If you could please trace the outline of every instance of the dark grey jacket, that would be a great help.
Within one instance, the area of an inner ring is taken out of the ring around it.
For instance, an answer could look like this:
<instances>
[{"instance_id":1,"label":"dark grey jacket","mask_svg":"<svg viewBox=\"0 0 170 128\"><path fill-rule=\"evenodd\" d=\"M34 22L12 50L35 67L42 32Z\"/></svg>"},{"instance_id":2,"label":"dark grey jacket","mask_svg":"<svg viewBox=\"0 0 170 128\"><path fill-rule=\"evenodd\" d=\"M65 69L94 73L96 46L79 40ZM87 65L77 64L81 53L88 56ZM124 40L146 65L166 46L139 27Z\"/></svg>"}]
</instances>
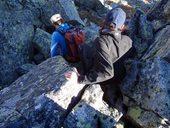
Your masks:
<instances>
[{"instance_id":1,"label":"dark grey jacket","mask_svg":"<svg viewBox=\"0 0 170 128\"><path fill-rule=\"evenodd\" d=\"M97 38L94 43L94 58L92 66L90 70L84 75L80 75L78 78L78 83L90 84L99 83L110 79L114 77L115 75L114 64L128 52L132 46L132 40L127 36L123 35L122 36L120 32L109 31L111 32L100 33L100 37Z\"/></svg>"}]
</instances>

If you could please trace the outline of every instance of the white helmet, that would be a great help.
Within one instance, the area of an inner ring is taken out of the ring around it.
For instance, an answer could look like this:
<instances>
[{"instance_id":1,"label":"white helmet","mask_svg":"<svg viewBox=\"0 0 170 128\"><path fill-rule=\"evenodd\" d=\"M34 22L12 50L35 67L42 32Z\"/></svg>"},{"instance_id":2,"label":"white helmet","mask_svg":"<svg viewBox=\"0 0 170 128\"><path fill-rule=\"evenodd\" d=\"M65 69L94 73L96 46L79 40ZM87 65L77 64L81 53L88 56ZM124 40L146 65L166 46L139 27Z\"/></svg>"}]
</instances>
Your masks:
<instances>
[{"instance_id":1,"label":"white helmet","mask_svg":"<svg viewBox=\"0 0 170 128\"><path fill-rule=\"evenodd\" d=\"M53 15L50 19L51 23L54 23L62 19L61 15L60 14L57 14Z\"/></svg>"}]
</instances>

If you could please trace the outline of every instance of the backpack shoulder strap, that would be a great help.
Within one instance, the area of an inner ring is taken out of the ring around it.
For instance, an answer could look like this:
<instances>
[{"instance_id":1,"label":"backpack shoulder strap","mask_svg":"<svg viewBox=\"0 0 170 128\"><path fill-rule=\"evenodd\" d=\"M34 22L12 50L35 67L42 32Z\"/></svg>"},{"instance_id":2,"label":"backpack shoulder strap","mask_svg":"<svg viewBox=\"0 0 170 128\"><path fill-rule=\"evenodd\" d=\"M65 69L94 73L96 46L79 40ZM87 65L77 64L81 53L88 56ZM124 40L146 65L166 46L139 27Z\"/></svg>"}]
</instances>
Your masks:
<instances>
[{"instance_id":1,"label":"backpack shoulder strap","mask_svg":"<svg viewBox=\"0 0 170 128\"><path fill-rule=\"evenodd\" d=\"M60 34L64 36L66 34L64 32L58 29L55 30L60 33Z\"/></svg>"},{"instance_id":2,"label":"backpack shoulder strap","mask_svg":"<svg viewBox=\"0 0 170 128\"><path fill-rule=\"evenodd\" d=\"M69 26L71 27L65 32L61 31L60 29L56 29L56 31L63 35L64 35L69 31L77 28L73 26Z\"/></svg>"}]
</instances>

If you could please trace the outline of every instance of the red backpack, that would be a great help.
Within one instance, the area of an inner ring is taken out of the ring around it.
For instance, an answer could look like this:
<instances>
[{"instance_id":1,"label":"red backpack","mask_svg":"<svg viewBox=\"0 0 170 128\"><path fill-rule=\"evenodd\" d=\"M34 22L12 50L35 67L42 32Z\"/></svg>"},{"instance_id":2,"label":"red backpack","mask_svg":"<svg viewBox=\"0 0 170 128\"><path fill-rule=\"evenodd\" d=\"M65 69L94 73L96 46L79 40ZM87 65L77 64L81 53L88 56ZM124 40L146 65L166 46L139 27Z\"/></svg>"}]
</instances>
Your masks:
<instances>
[{"instance_id":1,"label":"red backpack","mask_svg":"<svg viewBox=\"0 0 170 128\"><path fill-rule=\"evenodd\" d=\"M80 60L81 53L80 52L85 42L85 37L83 32L80 28L76 28L74 27L70 29L64 34L64 38L65 37L69 52L68 56L65 57L66 60L70 62L79 62Z\"/></svg>"}]
</instances>

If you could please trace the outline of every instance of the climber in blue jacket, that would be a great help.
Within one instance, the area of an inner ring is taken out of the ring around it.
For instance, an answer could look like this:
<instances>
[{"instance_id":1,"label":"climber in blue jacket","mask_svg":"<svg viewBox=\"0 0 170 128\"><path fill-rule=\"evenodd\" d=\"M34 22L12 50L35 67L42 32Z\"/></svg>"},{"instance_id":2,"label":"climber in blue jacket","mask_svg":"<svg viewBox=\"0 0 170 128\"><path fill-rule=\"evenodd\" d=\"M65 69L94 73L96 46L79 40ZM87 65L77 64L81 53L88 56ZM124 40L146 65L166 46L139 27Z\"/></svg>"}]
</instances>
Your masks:
<instances>
[{"instance_id":1,"label":"climber in blue jacket","mask_svg":"<svg viewBox=\"0 0 170 128\"><path fill-rule=\"evenodd\" d=\"M65 24L60 14L56 14L52 16L50 20L54 27L55 27L56 31L53 32L51 40L51 57L58 56L56 55L66 56L68 54L68 50L65 39L63 35L60 33L65 33L70 27L66 22Z\"/></svg>"}]
</instances>

